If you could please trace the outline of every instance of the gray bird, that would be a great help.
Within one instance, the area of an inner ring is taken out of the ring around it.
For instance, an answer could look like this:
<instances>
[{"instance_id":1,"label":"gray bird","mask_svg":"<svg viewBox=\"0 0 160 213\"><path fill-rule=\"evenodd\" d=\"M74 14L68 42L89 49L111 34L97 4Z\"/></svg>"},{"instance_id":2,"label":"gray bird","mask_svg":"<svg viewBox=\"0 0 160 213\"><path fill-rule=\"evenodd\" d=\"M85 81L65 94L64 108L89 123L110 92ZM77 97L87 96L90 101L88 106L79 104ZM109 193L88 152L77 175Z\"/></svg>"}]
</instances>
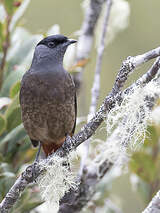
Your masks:
<instances>
[{"instance_id":1,"label":"gray bird","mask_svg":"<svg viewBox=\"0 0 160 213\"><path fill-rule=\"evenodd\" d=\"M58 149L64 142L67 135L73 136L75 130L76 122L77 111L75 86L71 76L63 67L63 58L66 50L69 45L75 43L77 40L72 40L62 35L52 35L54 36L49 36L40 41L36 46L31 66L30 68L24 75L21 82L20 95L20 101L22 116L22 120L25 128L31 140L33 146L38 146L39 142L41 144L44 151L47 156Z\"/></svg>"}]
</instances>

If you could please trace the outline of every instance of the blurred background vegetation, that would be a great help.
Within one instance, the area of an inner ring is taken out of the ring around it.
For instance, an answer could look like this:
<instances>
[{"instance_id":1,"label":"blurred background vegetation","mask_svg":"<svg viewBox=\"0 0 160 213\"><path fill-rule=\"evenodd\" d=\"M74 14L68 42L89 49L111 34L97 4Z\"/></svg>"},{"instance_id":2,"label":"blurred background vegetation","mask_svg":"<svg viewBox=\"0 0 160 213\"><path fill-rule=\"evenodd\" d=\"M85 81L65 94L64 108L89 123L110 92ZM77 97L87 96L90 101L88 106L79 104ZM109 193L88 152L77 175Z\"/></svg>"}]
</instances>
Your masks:
<instances>
[{"instance_id":1,"label":"blurred background vegetation","mask_svg":"<svg viewBox=\"0 0 160 213\"><path fill-rule=\"evenodd\" d=\"M0 4L0 201L1 201L18 176L24 169L26 165L33 161L36 150L31 148L30 142L21 123L19 100L19 95L20 81L25 71L29 68L36 43L44 36L55 32L53 25L58 24L62 34L73 37L75 31L79 30L83 19L83 12L80 7L81 1L76 1L72 0L68 1L32 0L34 1L24 0L3 0ZM105 200L108 196L125 213L139 212L143 209L160 186L160 167L158 162L160 158L159 149L159 141L160 133L158 125L154 125L147 128L150 135L146 140L142 149L134 153L130 162L129 169L126 173L107 184L104 180L98 190L101 191L102 197L94 201L94 205L92 204L85 212L111 212L106 208L104 208ZM159 45L159 35L160 31L159 24L159 14L160 2L155 0L143 0L139 1L131 0L129 2L131 9L129 24L128 28L118 34L118 36L105 48L101 79L101 89L99 105L112 87L117 72L122 62L127 56L140 54ZM92 85L95 64L96 50L94 47L83 77L83 85L79 97L79 102L78 107L79 115L87 115L90 102L90 92ZM27 188L14 208L11 212L27 213L42 203L36 186L32 185ZM144 72L148 69L151 63L148 63L132 75L128 81L128 85L140 76ZM102 131L96 135L100 136Z\"/></svg>"}]
</instances>

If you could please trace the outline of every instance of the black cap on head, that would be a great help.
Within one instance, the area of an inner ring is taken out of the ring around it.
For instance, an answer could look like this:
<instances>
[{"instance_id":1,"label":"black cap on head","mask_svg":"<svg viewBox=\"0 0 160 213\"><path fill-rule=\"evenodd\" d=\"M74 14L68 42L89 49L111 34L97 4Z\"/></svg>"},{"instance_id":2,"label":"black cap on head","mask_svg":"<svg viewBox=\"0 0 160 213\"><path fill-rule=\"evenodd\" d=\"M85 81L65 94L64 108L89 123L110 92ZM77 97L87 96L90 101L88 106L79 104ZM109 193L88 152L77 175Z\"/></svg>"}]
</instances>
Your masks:
<instances>
[{"instance_id":1,"label":"black cap on head","mask_svg":"<svg viewBox=\"0 0 160 213\"><path fill-rule=\"evenodd\" d=\"M52 35L45 38L40 41L37 45L37 46L40 45L44 45L50 48L53 48L60 44L67 44L64 46L67 46L71 44L76 42L76 40L70 39L69 39L65 36L58 34L56 35Z\"/></svg>"}]
</instances>

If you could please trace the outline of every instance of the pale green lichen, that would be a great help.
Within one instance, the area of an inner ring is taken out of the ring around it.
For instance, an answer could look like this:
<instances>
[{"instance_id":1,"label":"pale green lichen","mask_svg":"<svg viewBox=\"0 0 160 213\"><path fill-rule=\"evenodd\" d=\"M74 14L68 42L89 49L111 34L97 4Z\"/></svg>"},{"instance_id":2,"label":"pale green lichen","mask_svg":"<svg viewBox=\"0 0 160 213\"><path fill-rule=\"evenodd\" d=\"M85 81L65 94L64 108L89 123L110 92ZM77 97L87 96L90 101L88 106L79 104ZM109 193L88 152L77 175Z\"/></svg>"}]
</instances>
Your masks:
<instances>
[{"instance_id":1,"label":"pale green lichen","mask_svg":"<svg viewBox=\"0 0 160 213\"><path fill-rule=\"evenodd\" d=\"M110 111L107 117L106 123L107 137L106 143L101 143L96 147L99 151L100 155L96 160L98 163L103 162L104 159L108 159L111 163L124 165L125 161L127 163L131 153L141 147L143 143L146 136L147 129L148 123L152 122L152 118L151 113L152 113L152 109L148 107L148 103L146 101L146 97L156 97L160 96L160 85L155 82L156 81L152 81L143 87L138 86L127 95L125 95L123 101L120 106L117 102L115 107Z\"/></svg>"},{"instance_id":2,"label":"pale green lichen","mask_svg":"<svg viewBox=\"0 0 160 213\"><path fill-rule=\"evenodd\" d=\"M62 197L68 192L70 188L75 188L77 187L76 176L72 171L72 159L75 154L73 151L67 158L62 158L56 155L46 164L46 161L41 161L41 166L46 170L43 174L39 176L37 182L39 186L42 198L44 201L48 202L48 207L53 209L53 213L57 212L59 208L59 202Z\"/></svg>"},{"instance_id":3,"label":"pale green lichen","mask_svg":"<svg viewBox=\"0 0 160 213\"><path fill-rule=\"evenodd\" d=\"M128 95L124 96L124 100L120 106L117 104L115 108L112 109L108 115L107 120L107 135L111 135L114 129L118 128L119 130L118 137L119 135L119 143L123 146L130 146L130 148L135 149L138 147L141 142L142 144L144 140L146 135L146 130L148 123L148 121L151 121L151 110L148 106L148 104L146 100L146 97L155 97L155 95L160 95L160 87L156 82L152 81L143 87L136 87L133 92L132 90Z\"/></svg>"}]
</instances>

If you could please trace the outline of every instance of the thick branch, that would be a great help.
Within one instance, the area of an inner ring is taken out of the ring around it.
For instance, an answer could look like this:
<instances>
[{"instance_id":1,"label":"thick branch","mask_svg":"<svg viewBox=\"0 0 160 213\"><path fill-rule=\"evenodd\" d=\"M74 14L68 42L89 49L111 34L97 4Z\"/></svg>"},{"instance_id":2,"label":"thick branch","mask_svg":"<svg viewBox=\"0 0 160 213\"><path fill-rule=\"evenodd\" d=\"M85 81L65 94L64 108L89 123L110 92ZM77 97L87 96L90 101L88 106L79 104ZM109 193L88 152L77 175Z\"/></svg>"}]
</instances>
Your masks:
<instances>
[{"instance_id":1,"label":"thick branch","mask_svg":"<svg viewBox=\"0 0 160 213\"><path fill-rule=\"evenodd\" d=\"M21 194L27 186L30 183L34 181L34 178L37 178L41 171L41 169L36 165L38 164L31 164L33 165L29 165L26 169L20 176L16 181L0 204L0 212L2 213L6 213L8 212L10 208L12 208L16 201L17 201ZM34 172L35 170L35 174Z\"/></svg>"},{"instance_id":2,"label":"thick branch","mask_svg":"<svg viewBox=\"0 0 160 213\"><path fill-rule=\"evenodd\" d=\"M99 127L108 112L115 106L115 102L120 100L122 98L121 95L121 89L126 81L128 76L133 70L136 67L148 60L156 57L158 55L149 53L154 53L158 51L156 50L160 48L156 49L142 55L141 56L140 61L137 56L128 58L123 64L118 74L113 88L111 92L105 99L102 105L98 111L92 119L83 127L79 133L72 137L73 138L68 137L62 147L58 149L56 153L62 157L66 155L71 151L75 149L83 142L93 135L98 127ZM27 168L24 173L21 174L21 175L17 180L1 203L0 205L0 209L2 213L8 212L8 211L14 204L17 200L21 193L29 183L33 182L36 177L38 177L41 172L40 164L36 163L38 164L33 164L28 167ZM154 71L154 75L149 78L146 78L152 80L155 76L158 71L159 66L158 68L157 66L157 72L155 72ZM54 157L54 153L53 155L49 157L46 159L46 163L49 162L50 158ZM151 73L150 71L146 73L146 77L147 76ZM148 54L149 59L145 58ZM160 54L160 50L159 53L158 57ZM108 169L108 167L105 168Z\"/></svg>"}]
</instances>

